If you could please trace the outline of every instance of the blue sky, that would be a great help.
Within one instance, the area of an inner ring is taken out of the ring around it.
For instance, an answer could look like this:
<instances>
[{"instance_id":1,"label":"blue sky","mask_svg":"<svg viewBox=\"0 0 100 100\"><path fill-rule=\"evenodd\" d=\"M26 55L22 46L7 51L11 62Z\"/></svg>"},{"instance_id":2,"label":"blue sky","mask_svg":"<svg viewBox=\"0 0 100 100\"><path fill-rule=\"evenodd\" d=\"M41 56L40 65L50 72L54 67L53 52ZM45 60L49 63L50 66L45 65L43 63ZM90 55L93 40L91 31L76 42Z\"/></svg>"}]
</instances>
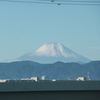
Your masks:
<instances>
[{"instance_id":1,"label":"blue sky","mask_svg":"<svg viewBox=\"0 0 100 100\"><path fill-rule=\"evenodd\" d=\"M0 1L0 61L8 59L11 59L19 57L32 50L36 49L42 45L46 43L54 42L63 44L64 45L72 50L77 53L83 56L92 60L100 60L100 6L95 6L77 5L79 6L73 5L64 5L46 4L38 4L20 3L4 2Z\"/></svg>"}]
</instances>

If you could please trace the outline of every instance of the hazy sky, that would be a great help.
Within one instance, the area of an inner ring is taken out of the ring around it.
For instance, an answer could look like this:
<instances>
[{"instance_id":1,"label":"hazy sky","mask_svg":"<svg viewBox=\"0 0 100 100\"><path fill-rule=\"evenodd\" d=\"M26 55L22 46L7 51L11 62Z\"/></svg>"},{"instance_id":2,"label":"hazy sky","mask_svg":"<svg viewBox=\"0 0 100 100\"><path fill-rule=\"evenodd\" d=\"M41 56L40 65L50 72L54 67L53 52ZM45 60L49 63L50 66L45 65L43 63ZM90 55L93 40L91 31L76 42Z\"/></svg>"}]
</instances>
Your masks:
<instances>
[{"instance_id":1,"label":"hazy sky","mask_svg":"<svg viewBox=\"0 0 100 100\"><path fill-rule=\"evenodd\" d=\"M29 52L37 48L46 43L54 42L55 43L60 43L64 45L75 52L83 56L92 60L100 60L100 6L72 5L65 5L45 4L24 3L6 2L0 1L0 61L3 60L16 58L21 56L28 52Z\"/></svg>"}]
</instances>

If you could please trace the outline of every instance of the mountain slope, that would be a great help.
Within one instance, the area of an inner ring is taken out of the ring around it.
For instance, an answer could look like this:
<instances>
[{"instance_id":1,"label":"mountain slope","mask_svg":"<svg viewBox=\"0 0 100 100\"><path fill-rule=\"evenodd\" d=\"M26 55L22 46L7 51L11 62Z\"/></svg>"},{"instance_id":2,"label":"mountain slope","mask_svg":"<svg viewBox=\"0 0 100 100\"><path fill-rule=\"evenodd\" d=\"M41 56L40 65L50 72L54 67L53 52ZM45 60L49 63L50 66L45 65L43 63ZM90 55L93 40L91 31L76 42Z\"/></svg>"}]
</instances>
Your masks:
<instances>
[{"instance_id":1,"label":"mountain slope","mask_svg":"<svg viewBox=\"0 0 100 100\"><path fill-rule=\"evenodd\" d=\"M86 63L90 61L90 60L74 52L63 45L59 43L47 43L49 44L45 44L39 48L28 53L22 56L15 60L29 60L41 63L53 63L58 61L67 62L81 62Z\"/></svg>"},{"instance_id":2,"label":"mountain slope","mask_svg":"<svg viewBox=\"0 0 100 100\"><path fill-rule=\"evenodd\" d=\"M25 78L36 77L40 77L44 75L48 76L51 79L69 79L67 78L76 79L78 77L87 77L87 73L89 70L90 74L90 79L95 80L100 79L100 61L93 61L89 63L84 64L80 64L73 62L75 63L68 63L58 62L51 64L40 64L35 62L29 61L17 61L19 62L4 63L0 63L0 79L18 79Z\"/></svg>"}]
</instances>

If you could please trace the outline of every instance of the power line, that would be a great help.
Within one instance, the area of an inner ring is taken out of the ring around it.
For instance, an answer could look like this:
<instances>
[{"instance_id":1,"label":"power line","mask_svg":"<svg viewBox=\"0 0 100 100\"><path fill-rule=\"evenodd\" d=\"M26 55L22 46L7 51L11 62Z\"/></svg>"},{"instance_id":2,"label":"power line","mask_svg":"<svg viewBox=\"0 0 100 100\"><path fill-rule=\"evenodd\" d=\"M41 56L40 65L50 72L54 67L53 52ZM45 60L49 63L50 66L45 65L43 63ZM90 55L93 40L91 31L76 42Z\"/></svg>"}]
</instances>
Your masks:
<instances>
[{"instance_id":1,"label":"power line","mask_svg":"<svg viewBox=\"0 0 100 100\"><path fill-rule=\"evenodd\" d=\"M42 1L49 1L53 2L51 1L56 2L70 2L77 3L75 2L82 3L100 3L100 1L73 1L69 0L71 1L63 0L39 0Z\"/></svg>"},{"instance_id":2,"label":"power line","mask_svg":"<svg viewBox=\"0 0 100 100\"><path fill-rule=\"evenodd\" d=\"M0 0L0 1L5 2L9 2L22 3L32 3L45 4L52 4L65 5L87 5L100 6L100 1L71 1L61 0L57 0L53 2L52 1L48 2L50 0L42 0L37 2L29 1L21 1L7 0ZM44 1L44 2L43 3L43 1Z\"/></svg>"}]
</instances>

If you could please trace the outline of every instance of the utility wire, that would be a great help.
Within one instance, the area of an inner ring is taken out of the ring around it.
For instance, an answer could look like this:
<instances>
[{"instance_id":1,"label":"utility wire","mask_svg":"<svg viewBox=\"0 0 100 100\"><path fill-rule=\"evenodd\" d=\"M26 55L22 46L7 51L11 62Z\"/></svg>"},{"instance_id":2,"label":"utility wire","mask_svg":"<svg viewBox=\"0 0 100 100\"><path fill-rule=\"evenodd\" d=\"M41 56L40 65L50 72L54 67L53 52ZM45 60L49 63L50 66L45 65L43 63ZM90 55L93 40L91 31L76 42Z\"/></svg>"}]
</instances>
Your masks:
<instances>
[{"instance_id":1,"label":"utility wire","mask_svg":"<svg viewBox=\"0 0 100 100\"><path fill-rule=\"evenodd\" d=\"M53 2L49 1L51 2L47 2L49 0L44 0L45 2L41 2L42 0L37 2L27 1L21 1L7 0L0 0L0 1L5 2L10 2L23 3L32 3L45 4L52 4L65 5L87 5L100 6L100 1L70 1L62 0L58 0L55 2L56 1ZM61 3L64 2L66 3Z\"/></svg>"},{"instance_id":2,"label":"utility wire","mask_svg":"<svg viewBox=\"0 0 100 100\"><path fill-rule=\"evenodd\" d=\"M82 3L100 3L100 1L73 1L69 0L71 1L63 0L39 0L41 1L45 1L58 2L70 2L77 3L75 2Z\"/></svg>"}]
</instances>

